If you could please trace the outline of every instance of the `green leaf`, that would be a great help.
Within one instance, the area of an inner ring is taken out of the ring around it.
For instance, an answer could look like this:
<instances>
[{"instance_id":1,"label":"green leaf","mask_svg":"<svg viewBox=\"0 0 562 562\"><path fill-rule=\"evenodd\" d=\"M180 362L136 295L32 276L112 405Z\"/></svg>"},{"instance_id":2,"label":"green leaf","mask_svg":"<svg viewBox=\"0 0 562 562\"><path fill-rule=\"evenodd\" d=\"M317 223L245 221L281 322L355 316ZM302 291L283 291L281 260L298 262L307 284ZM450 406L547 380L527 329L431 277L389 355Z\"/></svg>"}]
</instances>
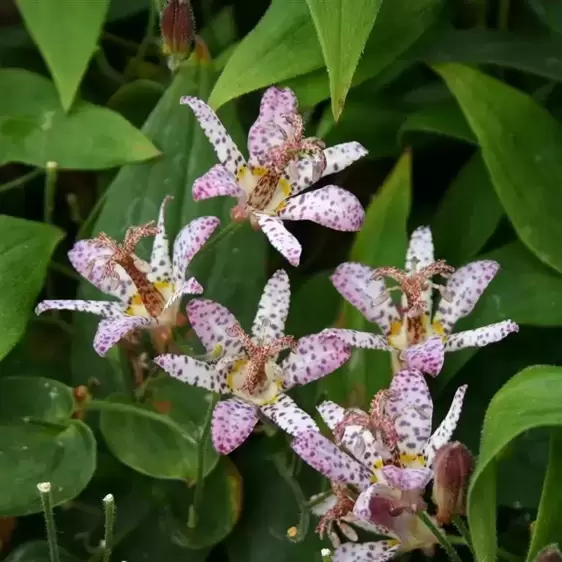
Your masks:
<instances>
[{"instance_id":1,"label":"green leaf","mask_svg":"<svg viewBox=\"0 0 562 562\"><path fill-rule=\"evenodd\" d=\"M93 475L96 464L96 443L91 430L81 421L69 419L73 409L72 389L58 382L47 379L31 377L5 377L0 380L0 448L0 478L12 484L4 490L0 503L0 516L20 516L42 511L37 483L48 481L52 484L54 505L59 505L77 496L85 487Z\"/></svg>"},{"instance_id":2,"label":"green leaf","mask_svg":"<svg viewBox=\"0 0 562 562\"><path fill-rule=\"evenodd\" d=\"M436 255L447 260L451 265L460 266L475 257L495 231L504 214L490 179L485 165L480 154L475 154L461 170L445 194L432 221L432 230L436 251Z\"/></svg>"},{"instance_id":3,"label":"green leaf","mask_svg":"<svg viewBox=\"0 0 562 562\"><path fill-rule=\"evenodd\" d=\"M178 103L182 95L194 95L206 100L216 78L211 67L186 64L180 71L151 114L142 131L159 146L163 153L162 158L139 165L123 167L108 189L104 207L94 227L94 232L104 231L115 238L122 238L128 226L156 219L161 202L166 195L174 196L167 209L167 223L169 239L173 240L180 228L197 217L207 215L219 216L223 229L230 220L229 212L234 202L229 198L216 198L200 202L193 201L191 193L193 182L211 168L218 161L211 146L189 108ZM190 274L195 276L205 289L205 297L216 300L231 310L246 327L251 323L265 280L265 237L260 233L255 232L247 225L243 225L216 246L207 254L198 254L190 267ZM74 371L78 381L85 382L92 376L100 380L106 392L113 390L123 392L128 386L128 381L116 380L114 371L107 361L98 357L92 349L92 339L99 319L82 315L76 325L73 360ZM244 146L243 136L233 107L226 107L220 113L225 125L239 146ZM79 291L82 298L105 298L85 281ZM139 254L148 257L150 248L139 244Z\"/></svg>"},{"instance_id":4,"label":"green leaf","mask_svg":"<svg viewBox=\"0 0 562 562\"><path fill-rule=\"evenodd\" d=\"M307 0L308 5L316 28L329 76L333 115L337 121L344 107L347 93L351 85L351 81L366 43L374 24L381 5L382 0L362 0L358 2L350 3L343 0Z\"/></svg>"},{"instance_id":5,"label":"green leaf","mask_svg":"<svg viewBox=\"0 0 562 562\"><path fill-rule=\"evenodd\" d=\"M104 169L155 157L160 153L144 136L121 116L111 110L82 101L77 102L70 113L64 114L52 82L42 76L20 69L2 69L0 73L0 140L2 147L0 154L0 164L19 162L42 167L49 161L55 161L62 169Z\"/></svg>"},{"instance_id":6,"label":"green leaf","mask_svg":"<svg viewBox=\"0 0 562 562\"><path fill-rule=\"evenodd\" d=\"M31 542L28 542L16 548L5 560L5 562L51 562L48 542L44 541L35 541ZM67 551L59 547L60 562L78 562L78 559L69 554Z\"/></svg>"},{"instance_id":7,"label":"green leaf","mask_svg":"<svg viewBox=\"0 0 562 562\"><path fill-rule=\"evenodd\" d=\"M324 64L321 51L306 2L287 2L283 0L273 0L268 10L258 24L241 42L229 59L211 94L209 102L216 109L229 101L244 94L311 71L323 67Z\"/></svg>"},{"instance_id":8,"label":"green leaf","mask_svg":"<svg viewBox=\"0 0 562 562\"><path fill-rule=\"evenodd\" d=\"M473 312L455 326L455 332L478 327L507 319L511 319L522 325L551 327L562 325L562 276L547 267L532 254L518 241L479 257L497 261L501 267L499 272L483 294ZM463 365L477 352L479 348L471 348L448 354L444 368L435 381L436 389L443 389ZM499 346L503 343L497 343L493 346Z\"/></svg>"},{"instance_id":9,"label":"green leaf","mask_svg":"<svg viewBox=\"0 0 562 562\"><path fill-rule=\"evenodd\" d=\"M478 461L471 482L468 494L468 516L476 558L481 562L497 559L495 487L497 459L502 450L515 438L524 432L534 428L560 426L562 422L560 406L562 399L562 386L560 382L562 368L550 366L535 366L524 370L508 381L491 402L485 418ZM560 461L560 439L557 428L553 434L550 462L539 510L539 517L528 560L532 560L538 549L551 542L561 542L562 530L557 512L560 500L559 480L562 475L562 465ZM551 492L551 496L546 498L545 491ZM547 515L551 515L551 521L546 521ZM553 482L555 476L559 479Z\"/></svg>"},{"instance_id":10,"label":"green leaf","mask_svg":"<svg viewBox=\"0 0 562 562\"><path fill-rule=\"evenodd\" d=\"M69 110L90 59L96 47L98 38L107 12L108 0L82 0L78 2L70 2L63 0L16 0L27 28L38 46L52 74L59 93L63 108Z\"/></svg>"},{"instance_id":11,"label":"green leaf","mask_svg":"<svg viewBox=\"0 0 562 562\"><path fill-rule=\"evenodd\" d=\"M481 146L482 154L498 196L520 239L543 261L558 271L562 271L562 250L558 241L562 239L562 223L557 212L560 202L560 186L562 182L562 163L559 156L562 149L562 131L558 122L529 96L473 69L455 64L443 64L434 66L457 99Z\"/></svg>"},{"instance_id":12,"label":"green leaf","mask_svg":"<svg viewBox=\"0 0 562 562\"><path fill-rule=\"evenodd\" d=\"M406 150L385 182L368 207L362 229L357 235L351 251L350 261L357 262L373 267L388 265L403 267L408 243L407 224L411 202L411 153ZM392 375L389 354L372 350L354 349L351 358L342 370L344 374L339 373L325 380L325 386L332 400L347 400L351 393L358 406L365 406L376 391L388 384ZM341 327L371 332L377 331L377 326L367 321L357 309L344 301Z\"/></svg>"},{"instance_id":13,"label":"green leaf","mask_svg":"<svg viewBox=\"0 0 562 562\"><path fill-rule=\"evenodd\" d=\"M188 480L193 481L197 477L198 440L201 433L209 403L210 395L201 389L193 387L166 376L155 380L148 386L149 398L144 404L133 403L122 396L114 395L101 404L100 428L110 450L121 462L143 474L156 478ZM219 458L209 439L205 445L204 474L208 474L216 465ZM127 408L123 412L119 410L119 404L126 404Z\"/></svg>"},{"instance_id":14,"label":"green leaf","mask_svg":"<svg viewBox=\"0 0 562 562\"><path fill-rule=\"evenodd\" d=\"M437 0L395 0L393 1L383 1L368 41L365 46L365 51L357 67L351 85L356 86L379 75L401 59L408 50L435 21L440 10L442 3ZM302 105L311 106L330 97L329 77L325 69L317 65L316 70L312 68L307 70L308 74L292 79L288 76L276 80L286 80L283 85L290 87L295 91Z\"/></svg>"},{"instance_id":15,"label":"green leaf","mask_svg":"<svg viewBox=\"0 0 562 562\"><path fill-rule=\"evenodd\" d=\"M23 335L31 309L43 284L53 250L64 235L60 230L49 225L24 220L3 215L0 215L0 360L4 357Z\"/></svg>"},{"instance_id":16,"label":"green leaf","mask_svg":"<svg viewBox=\"0 0 562 562\"><path fill-rule=\"evenodd\" d=\"M548 26L554 31L558 33L562 33L562 4L555 2L551 2L543 0L528 0L528 3L531 7L544 22Z\"/></svg>"}]
</instances>

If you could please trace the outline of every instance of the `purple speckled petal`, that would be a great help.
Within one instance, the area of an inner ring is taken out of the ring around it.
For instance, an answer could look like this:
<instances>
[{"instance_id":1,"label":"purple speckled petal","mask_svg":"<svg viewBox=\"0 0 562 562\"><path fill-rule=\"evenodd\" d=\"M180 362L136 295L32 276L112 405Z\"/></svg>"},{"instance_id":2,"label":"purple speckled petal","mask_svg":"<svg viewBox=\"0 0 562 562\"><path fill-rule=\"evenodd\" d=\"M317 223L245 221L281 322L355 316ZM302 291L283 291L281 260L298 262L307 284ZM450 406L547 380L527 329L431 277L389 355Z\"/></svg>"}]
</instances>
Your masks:
<instances>
[{"instance_id":1,"label":"purple speckled petal","mask_svg":"<svg viewBox=\"0 0 562 562\"><path fill-rule=\"evenodd\" d=\"M386 290L384 280L373 280L372 277L374 273L374 269L359 263L347 262L339 265L331 277L331 281L340 294L363 314L367 320L377 323L385 334L390 333L392 323L400 320L397 310L390 298L382 302L375 304Z\"/></svg>"},{"instance_id":2,"label":"purple speckled petal","mask_svg":"<svg viewBox=\"0 0 562 562\"><path fill-rule=\"evenodd\" d=\"M268 281L265 287L258 306L258 310L253 323L252 331L253 335L261 341L270 341L282 337L284 333L285 322L289 311L290 297L291 296L289 278L287 274L284 270L277 270Z\"/></svg>"},{"instance_id":3,"label":"purple speckled petal","mask_svg":"<svg viewBox=\"0 0 562 562\"><path fill-rule=\"evenodd\" d=\"M433 474L431 469L423 467L417 468L401 468L393 465L389 465L382 468L381 471L389 486L403 490L423 490L431 479Z\"/></svg>"},{"instance_id":4,"label":"purple speckled petal","mask_svg":"<svg viewBox=\"0 0 562 562\"><path fill-rule=\"evenodd\" d=\"M234 177L221 163L213 166L210 170L196 180L193 185L192 193L194 201L200 201L219 196L231 196L239 199L245 196L245 192Z\"/></svg>"},{"instance_id":5,"label":"purple speckled petal","mask_svg":"<svg viewBox=\"0 0 562 562\"><path fill-rule=\"evenodd\" d=\"M345 414L345 408L331 401L323 401L317 408L321 416L328 427L332 432L338 424L343 418Z\"/></svg>"},{"instance_id":6,"label":"purple speckled petal","mask_svg":"<svg viewBox=\"0 0 562 562\"><path fill-rule=\"evenodd\" d=\"M356 543L348 542L338 547L332 558L332 562L385 562L395 557L399 554L400 544L397 540L393 539L381 540L376 542Z\"/></svg>"},{"instance_id":7,"label":"purple speckled petal","mask_svg":"<svg viewBox=\"0 0 562 562\"><path fill-rule=\"evenodd\" d=\"M309 220L338 231L359 231L364 219L364 210L358 199L351 193L337 186L329 185L316 190L293 197L288 200L286 206L277 214L282 220Z\"/></svg>"},{"instance_id":8,"label":"purple speckled petal","mask_svg":"<svg viewBox=\"0 0 562 562\"><path fill-rule=\"evenodd\" d=\"M318 379L334 371L346 362L351 355L350 348L335 338L327 338L320 334L314 334L299 339L297 346L282 363L282 367L284 375L284 388L289 389L296 385L303 385Z\"/></svg>"},{"instance_id":9,"label":"purple speckled petal","mask_svg":"<svg viewBox=\"0 0 562 562\"><path fill-rule=\"evenodd\" d=\"M137 328L146 328L151 325L155 325L155 321L151 318L135 316L123 316L119 318L110 318L101 320L97 329L93 344L94 348L99 355L104 356L111 347L133 330Z\"/></svg>"},{"instance_id":10,"label":"purple speckled petal","mask_svg":"<svg viewBox=\"0 0 562 562\"><path fill-rule=\"evenodd\" d=\"M434 254L434 249L431 230L428 226L418 227L411 235L406 256L405 270L409 275L429 265L435 261ZM432 287L428 286L427 290L424 291L423 296L426 311L432 311ZM403 306L407 305L406 297L403 294L402 301Z\"/></svg>"},{"instance_id":11,"label":"purple speckled petal","mask_svg":"<svg viewBox=\"0 0 562 562\"><path fill-rule=\"evenodd\" d=\"M438 375L442 368L444 361L444 345L440 337L436 336L430 338L422 343L411 346L402 352L401 359L406 362L409 369L415 369L427 374L434 376Z\"/></svg>"},{"instance_id":12,"label":"purple speckled petal","mask_svg":"<svg viewBox=\"0 0 562 562\"><path fill-rule=\"evenodd\" d=\"M302 248L297 239L286 229L281 220L261 214L255 214L261 229L267 237L273 247L278 251L295 267L299 265Z\"/></svg>"},{"instance_id":13,"label":"purple speckled petal","mask_svg":"<svg viewBox=\"0 0 562 562\"><path fill-rule=\"evenodd\" d=\"M282 429L291 435L297 435L300 433L308 431L318 431L318 427L310 415L298 407L296 403L286 394L280 394L274 401L261 407L261 411L277 425Z\"/></svg>"},{"instance_id":14,"label":"purple speckled petal","mask_svg":"<svg viewBox=\"0 0 562 562\"><path fill-rule=\"evenodd\" d=\"M355 330L334 328L336 329L327 329L323 330L322 335L329 337L333 337L350 346L356 348L373 349L391 351L392 347L387 342L386 337L379 335Z\"/></svg>"},{"instance_id":15,"label":"purple speckled petal","mask_svg":"<svg viewBox=\"0 0 562 562\"><path fill-rule=\"evenodd\" d=\"M226 455L230 453L244 442L251 434L258 420L258 408L254 405L246 403L238 398L235 397L218 403L213 411L211 431L212 433L212 439L215 449L220 453Z\"/></svg>"},{"instance_id":16,"label":"purple speckled petal","mask_svg":"<svg viewBox=\"0 0 562 562\"><path fill-rule=\"evenodd\" d=\"M37 315L49 310L68 310L86 312L109 318L118 317L122 317L124 314L123 306L119 303L108 301L67 300L46 300L39 303L35 310Z\"/></svg>"},{"instance_id":17,"label":"purple speckled petal","mask_svg":"<svg viewBox=\"0 0 562 562\"><path fill-rule=\"evenodd\" d=\"M168 195L163 201L160 208L157 226L160 231L155 235L153 245L150 263L151 271L147 278L152 282L165 281L172 281L172 268L169 250L169 242L166 230L165 219L166 204L174 198Z\"/></svg>"},{"instance_id":18,"label":"purple speckled petal","mask_svg":"<svg viewBox=\"0 0 562 562\"><path fill-rule=\"evenodd\" d=\"M505 320L500 322L472 330L460 332L447 336L444 346L446 352L453 351L471 347L483 347L502 340L510 334L519 331L519 326L514 322L510 320Z\"/></svg>"}]
</instances>

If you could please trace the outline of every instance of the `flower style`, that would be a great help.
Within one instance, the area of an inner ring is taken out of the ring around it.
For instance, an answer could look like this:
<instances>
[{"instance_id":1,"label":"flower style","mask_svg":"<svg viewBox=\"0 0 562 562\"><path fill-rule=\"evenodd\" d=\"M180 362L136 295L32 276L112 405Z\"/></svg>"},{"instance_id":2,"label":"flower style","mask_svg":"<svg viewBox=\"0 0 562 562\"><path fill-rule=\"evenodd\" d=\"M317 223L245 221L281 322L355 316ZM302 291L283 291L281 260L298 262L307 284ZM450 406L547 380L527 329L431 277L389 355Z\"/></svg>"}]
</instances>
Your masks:
<instances>
[{"instance_id":1,"label":"flower style","mask_svg":"<svg viewBox=\"0 0 562 562\"><path fill-rule=\"evenodd\" d=\"M191 222L180 231L173 245L173 260L170 259L168 238L165 229L165 206L172 197L166 197L161 205L157 226L154 222L128 229L123 243L119 244L104 233L100 233L96 238L77 242L69 252L69 260L79 273L105 294L116 297L119 301L48 300L41 302L36 309L37 314L54 309L61 309L88 312L102 316L94 340L94 349L102 356L123 337L137 328L151 328L176 325L181 297L185 294L199 294L203 292L202 286L193 278L185 280L187 266L221 222L216 217L201 217ZM136 244L145 236L155 236L150 263L139 258L135 253Z\"/></svg>"},{"instance_id":2,"label":"flower style","mask_svg":"<svg viewBox=\"0 0 562 562\"><path fill-rule=\"evenodd\" d=\"M306 336L298 340L284 334L284 326L289 311L290 291L289 280L285 271L279 270L270 279L265 287L252 328L252 336L245 333L231 312L219 304L206 299L195 299L188 304L187 313L190 323L206 349L211 360L207 362L183 355L164 354L155 358L155 362L172 376L184 382L223 394L230 394L234 396L218 403L213 413L212 436L215 448L221 453L228 454L244 442L256 425L260 411L284 430L293 435L306 430L317 430L317 426L310 416L301 410L285 392L295 386L311 382L333 371L342 365L350 356L349 348L336 338L326 339L319 334ZM291 350L287 357L278 365L277 360L280 351Z\"/></svg>"},{"instance_id":3,"label":"flower style","mask_svg":"<svg viewBox=\"0 0 562 562\"><path fill-rule=\"evenodd\" d=\"M209 140L213 145L221 164L216 165L193 184L193 196L196 201L218 196L234 196L239 201L230 213L234 221L242 221L248 219L253 226L262 230L273 246L294 266L299 265L301 250L300 242L283 227L282 220L310 220L336 230L347 231L359 231L364 218L363 208L355 196L340 187L329 185L308 193L299 194L322 177L343 169L368 153L357 141L326 148L320 139L304 138L302 117L298 112L297 99L291 90L272 87L263 94L259 116L249 131L248 146L250 156L247 162L212 109L199 98L185 96L180 102L190 106Z\"/></svg>"},{"instance_id":4,"label":"flower style","mask_svg":"<svg viewBox=\"0 0 562 562\"><path fill-rule=\"evenodd\" d=\"M334 434L335 444L317 432L304 432L295 438L292 447L305 461L328 478L339 491L344 487L346 503L339 501L337 492L332 502L338 509L325 512L319 528L340 520L357 525L361 520L386 529L385 534L399 539L399 544L386 541L364 545L345 545L337 550L335 561L384 560L399 552L428 547L433 543L433 537L421 522L411 514L427 509L422 497L424 489L433 477L433 464L437 450L449 442L459 418L467 386L460 387L455 394L450 410L436 431L431 435L431 425L433 405L426 382L421 372L414 370L402 370L395 375L390 388L382 391L374 397L369 414L356 408L347 410L332 402L324 402L318 408L325 422ZM349 486L356 488L359 494L349 490Z\"/></svg>"},{"instance_id":5,"label":"flower style","mask_svg":"<svg viewBox=\"0 0 562 562\"><path fill-rule=\"evenodd\" d=\"M377 323L385 336L344 329L329 329L324 332L330 336L337 336L352 346L393 351L395 371L405 365L412 366L412 359L422 371L435 375L439 373L444 358L437 359L439 345L433 345L433 359L426 368L420 368L424 361L424 348L418 345L432 338L441 339L444 351L454 351L469 347L482 347L505 338L508 334L518 331L518 325L510 319L472 330L452 334L455 323L472 312L476 303L499 269L499 264L491 260L475 261L456 270L441 260L435 261L432 237L429 227L419 227L412 235L407 253L405 271L392 267L371 268L362 264L349 262L339 265L330 279L339 293L361 312L367 320ZM442 294L436 313L432 315L432 289L436 289ZM402 304L396 307L390 298L389 291L402 290ZM432 279L436 274L449 279L445 286L434 283ZM398 284L387 289L383 277L390 277Z\"/></svg>"}]
</instances>

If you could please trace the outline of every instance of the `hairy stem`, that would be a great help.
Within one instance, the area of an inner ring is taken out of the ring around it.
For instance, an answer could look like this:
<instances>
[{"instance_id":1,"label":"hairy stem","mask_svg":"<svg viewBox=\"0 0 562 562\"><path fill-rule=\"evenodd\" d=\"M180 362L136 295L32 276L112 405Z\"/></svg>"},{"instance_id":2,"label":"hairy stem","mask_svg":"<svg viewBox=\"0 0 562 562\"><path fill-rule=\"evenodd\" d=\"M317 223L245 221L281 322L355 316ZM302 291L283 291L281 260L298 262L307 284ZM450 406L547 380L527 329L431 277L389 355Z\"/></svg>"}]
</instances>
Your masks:
<instances>
[{"instance_id":1,"label":"hairy stem","mask_svg":"<svg viewBox=\"0 0 562 562\"><path fill-rule=\"evenodd\" d=\"M41 498L43 509L46 528L49 551L50 562L60 562L60 558L59 553L56 534L56 529L53 512L51 492L51 482L45 482L37 485Z\"/></svg>"},{"instance_id":2,"label":"hairy stem","mask_svg":"<svg viewBox=\"0 0 562 562\"><path fill-rule=\"evenodd\" d=\"M416 513L421 520L434 535L443 548L447 554L451 562L462 562L461 558L444 533L437 527L429 516L424 512Z\"/></svg>"}]
</instances>

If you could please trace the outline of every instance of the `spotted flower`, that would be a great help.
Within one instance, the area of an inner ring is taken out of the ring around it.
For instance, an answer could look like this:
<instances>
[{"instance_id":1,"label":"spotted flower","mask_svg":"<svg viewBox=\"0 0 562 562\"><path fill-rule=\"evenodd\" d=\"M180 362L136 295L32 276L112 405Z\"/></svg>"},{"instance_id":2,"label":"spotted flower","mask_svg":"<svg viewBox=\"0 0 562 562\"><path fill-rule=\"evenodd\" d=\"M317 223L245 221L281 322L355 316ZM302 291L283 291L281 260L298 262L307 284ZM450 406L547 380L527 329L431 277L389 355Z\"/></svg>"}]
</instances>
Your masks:
<instances>
[{"instance_id":1,"label":"spotted flower","mask_svg":"<svg viewBox=\"0 0 562 562\"><path fill-rule=\"evenodd\" d=\"M181 297L185 294L199 294L203 292L202 286L192 277L185 281L185 275L188 264L205 243L220 223L216 217L201 217L191 222L180 231L173 245L173 259L170 258L168 238L165 229L165 208L170 196L162 202L157 225L153 222L128 229L123 243L119 244L104 233L100 233L96 238L77 242L68 254L73 267L84 277L105 294L116 297L118 301L62 300L45 300L36 307L37 314L54 309L61 309L88 312L102 316L94 340L94 348L102 356L125 335L138 328L153 328L176 325ZM136 255L135 248L138 242L146 236L155 236L150 263L145 262Z\"/></svg>"},{"instance_id":2,"label":"spotted flower","mask_svg":"<svg viewBox=\"0 0 562 562\"><path fill-rule=\"evenodd\" d=\"M482 347L505 338L508 334L518 331L518 325L509 319L476 329L455 333L451 333L457 321L471 313L478 300L499 269L499 264L491 260L475 261L456 270L441 260L435 261L432 237L429 227L420 227L414 231L409 244L404 271L394 267L384 267L373 269L363 264L350 262L341 264L331 277L332 282L341 295L361 312L366 319L377 324L385 336L344 329L329 329L324 332L330 336L338 335L344 342L357 347L392 350L394 366L398 369L411 362L413 353L418 364L425 360L419 352L427 349L418 345L432 338L441 338L444 351L454 351L469 347ZM396 290L403 292L401 306L395 306L390 298L390 292ZM441 299L434 315L432 296L433 288L441 292ZM434 354L433 368L425 371L435 376L439 371L444 359L436 361ZM438 275L447 278L446 286L434 282L433 277ZM392 279L397 283L387 289L384 277ZM435 345L433 353L439 349Z\"/></svg>"},{"instance_id":3,"label":"spotted flower","mask_svg":"<svg viewBox=\"0 0 562 562\"><path fill-rule=\"evenodd\" d=\"M355 196L340 187L329 185L307 193L300 193L322 177L343 169L368 153L357 141L326 148L320 139L303 137L303 118L299 115L296 97L290 89L280 89L271 87L263 95L259 116L249 131L248 145L249 157L247 162L213 110L197 97L184 97L180 102L190 106L216 152L221 164L216 165L194 183L193 196L196 201L218 196L233 196L239 201L230 213L234 221L249 220L254 227L262 230L273 246L294 266L299 264L301 252L300 242L283 226L283 220L310 220L333 229L343 231L359 231L364 218L363 208Z\"/></svg>"},{"instance_id":4,"label":"spotted flower","mask_svg":"<svg viewBox=\"0 0 562 562\"><path fill-rule=\"evenodd\" d=\"M311 382L333 371L343 364L350 356L348 347L335 338L326 340L318 334L306 336L298 340L284 334L284 326L289 311L290 289L288 275L280 269L270 279L265 287L252 328L251 335L246 334L231 312L219 304L205 299L192 300L187 306L187 314L191 324L207 351L210 362L183 355L164 354L156 357L155 362L171 375L181 381L232 397L217 404L212 418L212 436L215 447L221 453L228 454L242 443L254 429L260 412L290 434L318 428L311 417L300 409L285 392L291 388ZM283 350L291 351L282 362L276 361Z\"/></svg>"}]
</instances>

